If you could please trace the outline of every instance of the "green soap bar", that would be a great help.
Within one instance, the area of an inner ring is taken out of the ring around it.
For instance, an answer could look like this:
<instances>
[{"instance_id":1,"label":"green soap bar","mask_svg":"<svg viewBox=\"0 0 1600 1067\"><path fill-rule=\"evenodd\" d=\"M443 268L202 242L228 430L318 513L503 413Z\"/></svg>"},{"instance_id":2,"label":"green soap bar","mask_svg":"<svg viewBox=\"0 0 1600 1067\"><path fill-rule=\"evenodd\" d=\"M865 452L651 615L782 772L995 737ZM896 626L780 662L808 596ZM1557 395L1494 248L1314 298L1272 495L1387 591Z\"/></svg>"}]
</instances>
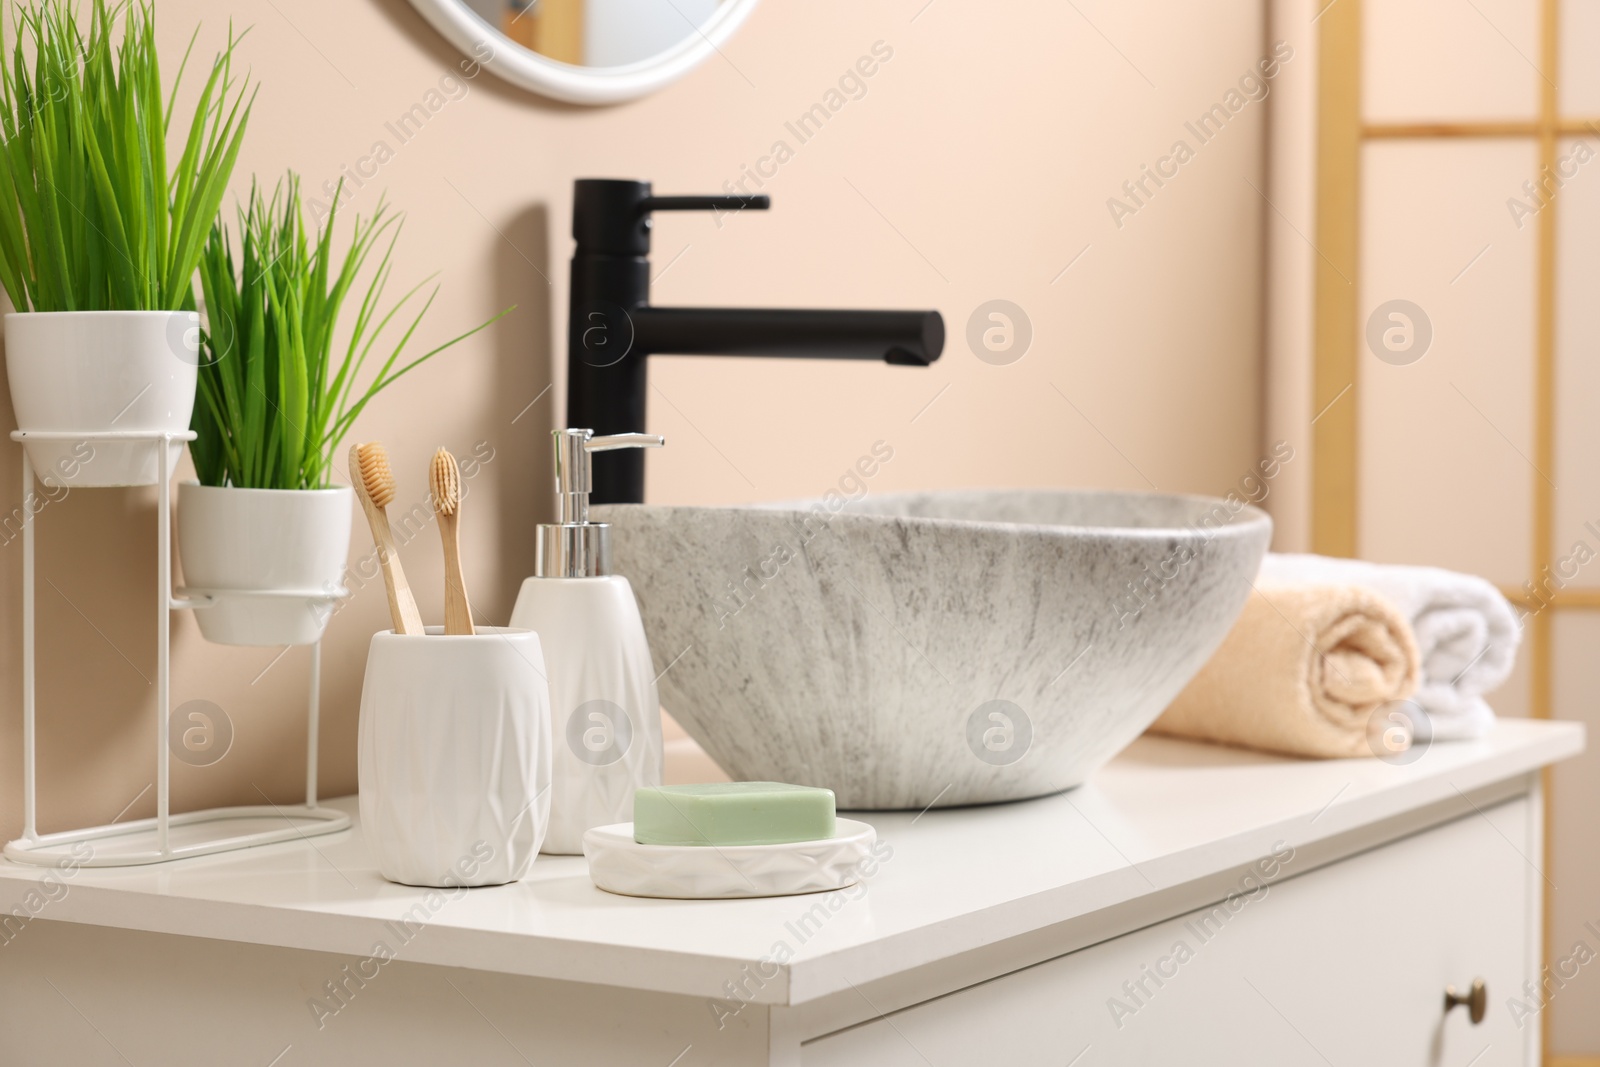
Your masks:
<instances>
[{"instance_id":1,"label":"green soap bar","mask_svg":"<svg viewBox=\"0 0 1600 1067\"><path fill-rule=\"evenodd\" d=\"M634 840L642 844L682 846L726 846L778 844L827 839L835 836L835 793L827 789L767 782L743 782L637 788L634 800Z\"/></svg>"}]
</instances>

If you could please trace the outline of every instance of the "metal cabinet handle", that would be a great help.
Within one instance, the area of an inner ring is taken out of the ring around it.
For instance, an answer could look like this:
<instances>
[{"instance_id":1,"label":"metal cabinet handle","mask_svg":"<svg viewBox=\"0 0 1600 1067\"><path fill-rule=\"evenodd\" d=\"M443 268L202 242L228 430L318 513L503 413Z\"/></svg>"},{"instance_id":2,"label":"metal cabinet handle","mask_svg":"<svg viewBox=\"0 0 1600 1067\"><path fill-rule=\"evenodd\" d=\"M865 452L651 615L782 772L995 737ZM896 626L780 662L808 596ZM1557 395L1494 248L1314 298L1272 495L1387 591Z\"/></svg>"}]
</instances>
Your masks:
<instances>
[{"instance_id":1,"label":"metal cabinet handle","mask_svg":"<svg viewBox=\"0 0 1600 1067\"><path fill-rule=\"evenodd\" d=\"M1487 1002L1487 990L1485 982L1481 978L1473 980L1469 990L1465 995L1458 993L1453 985L1446 987L1443 1010L1447 1013L1460 1004L1468 1009L1469 1019L1473 1025L1481 1024L1486 1014Z\"/></svg>"}]
</instances>

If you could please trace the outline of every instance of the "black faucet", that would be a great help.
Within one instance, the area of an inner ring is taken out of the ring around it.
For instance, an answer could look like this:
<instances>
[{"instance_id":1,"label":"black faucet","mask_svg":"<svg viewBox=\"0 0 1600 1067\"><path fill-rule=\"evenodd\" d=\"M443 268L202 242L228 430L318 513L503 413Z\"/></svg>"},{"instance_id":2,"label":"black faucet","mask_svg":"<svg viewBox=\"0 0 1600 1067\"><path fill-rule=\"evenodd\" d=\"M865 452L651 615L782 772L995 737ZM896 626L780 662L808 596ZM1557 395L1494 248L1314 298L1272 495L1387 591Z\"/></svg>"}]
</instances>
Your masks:
<instances>
[{"instance_id":1,"label":"black faucet","mask_svg":"<svg viewBox=\"0 0 1600 1067\"><path fill-rule=\"evenodd\" d=\"M944 322L938 311L795 310L661 308L649 307L651 213L659 210L765 210L771 205L767 196L653 196L649 182L582 178L575 183L573 234L577 244L571 267L567 426L591 429L601 435L641 431L645 428L648 355L679 354L879 360L898 365L925 366L940 358L945 339ZM637 503L643 500L644 458L637 449L593 456L593 503Z\"/></svg>"}]
</instances>

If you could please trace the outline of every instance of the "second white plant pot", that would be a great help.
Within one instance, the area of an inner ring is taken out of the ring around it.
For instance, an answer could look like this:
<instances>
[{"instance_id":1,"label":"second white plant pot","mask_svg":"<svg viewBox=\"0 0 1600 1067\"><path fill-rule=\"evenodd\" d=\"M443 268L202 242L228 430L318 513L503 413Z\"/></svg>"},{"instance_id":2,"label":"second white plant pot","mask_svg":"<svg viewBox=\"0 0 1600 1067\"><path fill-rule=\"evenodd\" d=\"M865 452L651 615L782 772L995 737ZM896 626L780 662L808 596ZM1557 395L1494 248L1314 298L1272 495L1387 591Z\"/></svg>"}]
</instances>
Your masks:
<instances>
[{"instance_id":1,"label":"second white plant pot","mask_svg":"<svg viewBox=\"0 0 1600 1067\"><path fill-rule=\"evenodd\" d=\"M370 645L360 709L358 771L361 820L366 841L383 877L402 884L445 888L505 884L525 877L544 840L550 815L551 749L550 703L539 636L530 631L483 627L473 636L443 636L439 627L428 627L428 635L375 634Z\"/></svg>"},{"instance_id":2,"label":"second white plant pot","mask_svg":"<svg viewBox=\"0 0 1600 1067\"><path fill-rule=\"evenodd\" d=\"M186 586L193 592L215 595L215 604L194 612L203 637L214 643L253 646L305 645L321 639L337 601L333 596L341 589L349 553L354 497L349 486L318 490L280 490L203 486L190 480L179 485L177 519L179 551Z\"/></svg>"},{"instance_id":3,"label":"second white plant pot","mask_svg":"<svg viewBox=\"0 0 1600 1067\"><path fill-rule=\"evenodd\" d=\"M184 433L190 428L198 377L200 322L195 312L137 311L15 312L4 317L7 374L18 427L26 433ZM26 446L37 476L47 484L71 487L145 485L158 481L159 445L145 441L85 438L26 441ZM169 463L175 466L183 449L181 440L169 446Z\"/></svg>"}]
</instances>

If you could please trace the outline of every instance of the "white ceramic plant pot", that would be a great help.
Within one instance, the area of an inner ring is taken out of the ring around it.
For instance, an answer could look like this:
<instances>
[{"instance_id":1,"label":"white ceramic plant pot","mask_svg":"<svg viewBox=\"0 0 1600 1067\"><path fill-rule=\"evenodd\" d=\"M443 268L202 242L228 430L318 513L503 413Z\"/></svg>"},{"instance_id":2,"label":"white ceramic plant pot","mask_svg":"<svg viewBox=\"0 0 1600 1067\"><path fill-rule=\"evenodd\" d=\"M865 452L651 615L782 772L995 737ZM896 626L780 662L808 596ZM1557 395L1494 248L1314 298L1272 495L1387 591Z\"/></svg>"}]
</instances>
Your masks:
<instances>
[{"instance_id":1,"label":"white ceramic plant pot","mask_svg":"<svg viewBox=\"0 0 1600 1067\"><path fill-rule=\"evenodd\" d=\"M358 773L362 830L384 878L407 885L445 887L505 884L525 877L539 850L549 821L551 768L550 704L540 640L532 631L484 627L474 636L443 636L440 627L428 627L428 636L378 633L371 640L360 707Z\"/></svg>"},{"instance_id":2,"label":"white ceramic plant pot","mask_svg":"<svg viewBox=\"0 0 1600 1067\"><path fill-rule=\"evenodd\" d=\"M348 558L354 498L348 486L322 490L278 490L204 486L189 480L179 486L177 521L179 553L187 589L216 595L216 603L194 612L202 634L210 642L233 645L272 646L312 644L321 638L337 602L325 595L341 589ZM285 594L302 591L304 596L258 594ZM258 595L229 596L230 591Z\"/></svg>"},{"instance_id":3,"label":"white ceramic plant pot","mask_svg":"<svg viewBox=\"0 0 1600 1067\"><path fill-rule=\"evenodd\" d=\"M7 374L18 427L26 432L79 433L142 431L181 433L189 429L195 399L199 356L199 316L194 312L87 311L7 314L4 320ZM28 441L28 454L38 476L49 485L84 486L149 485L159 480L159 445L146 441L82 439ZM182 442L174 442L168 453L174 467L182 452Z\"/></svg>"}]
</instances>

